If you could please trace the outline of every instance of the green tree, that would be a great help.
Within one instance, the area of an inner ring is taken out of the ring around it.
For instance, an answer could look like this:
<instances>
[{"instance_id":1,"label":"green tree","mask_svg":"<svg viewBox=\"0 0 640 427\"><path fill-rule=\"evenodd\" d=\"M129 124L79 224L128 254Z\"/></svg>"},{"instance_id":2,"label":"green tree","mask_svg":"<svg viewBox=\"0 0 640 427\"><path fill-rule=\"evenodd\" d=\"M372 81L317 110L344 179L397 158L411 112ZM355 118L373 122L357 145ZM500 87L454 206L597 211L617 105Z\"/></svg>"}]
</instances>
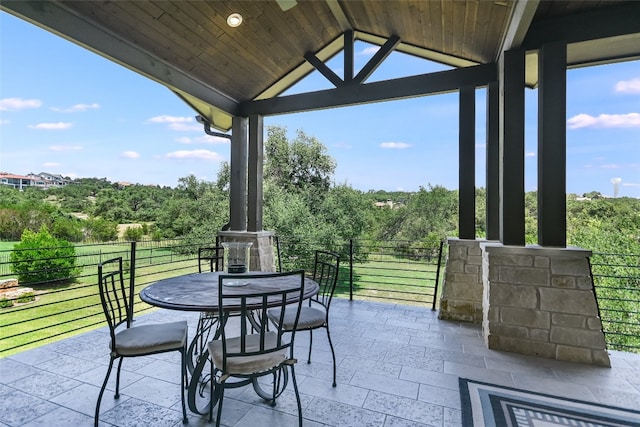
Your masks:
<instances>
[{"instance_id":1,"label":"green tree","mask_svg":"<svg viewBox=\"0 0 640 427\"><path fill-rule=\"evenodd\" d=\"M21 241L15 245L10 257L12 272L17 273L20 283L35 285L51 282L70 281L79 274L80 270L76 265L75 249L67 240L54 238L48 231L46 226L42 226L39 232L33 232L27 229L23 232Z\"/></svg>"},{"instance_id":2,"label":"green tree","mask_svg":"<svg viewBox=\"0 0 640 427\"><path fill-rule=\"evenodd\" d=\"M86 221L86 235L87 239L102 242L111 241L116 240L118 236L117 223L103 219L98 218L96 219L90 219Z\"/></svg>"}]
</instances>

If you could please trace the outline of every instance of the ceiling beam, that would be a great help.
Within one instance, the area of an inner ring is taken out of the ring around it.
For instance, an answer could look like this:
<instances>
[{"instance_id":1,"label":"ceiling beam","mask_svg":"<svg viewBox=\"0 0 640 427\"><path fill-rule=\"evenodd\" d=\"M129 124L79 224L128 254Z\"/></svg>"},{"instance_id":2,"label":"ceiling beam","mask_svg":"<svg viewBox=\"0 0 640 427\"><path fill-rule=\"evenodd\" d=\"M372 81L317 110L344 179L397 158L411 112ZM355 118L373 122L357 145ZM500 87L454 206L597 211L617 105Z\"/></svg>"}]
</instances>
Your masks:
<instances>
[{"instance_id":1,"label":"ceiling beam","mask_svg":"<svg viewBox=\"0 0 640 427\"><path fill-rule=\"evenodd\" d=\"M392 100L450 92L457 90L461 87L471 86L475 87L482 86L497 79L495 63L475 66L414 76L358 85L347 85L333 89L324 90L260 100L242 102L240 106L241 115L247 116L251 114L270 115L283 114L359 104Z\"/></svg>"},{"instance_id":2,"label":"ceiling beam","mask_svg":"<svg viewBox=\"0 0 640 427\"><path fill-rule=\"evenodd\" d=\"M310 52L309 52L304 55L305 60L308 62L335 86L338 87L344 84L343 80L324 63L317 56Z\"/></svg>"},{"instance_id":3,"label":"ceiling beam","mask_svg":"<svg viewBox=\"0 0 640 427\"><path fill-rule=\"evenodd\" d=\"M353 79L354 83L360 84L366 80L382 63L393 51L397 47L401 40L399 36L393 34L375 53Z\"/></svg>"},{"instance_id":4,"label":"ceiling beam","mask_svg":"<svg viewBox=\"0 0 640 427\"><path fill-rule=\"evenodd\" d=\"M1 0L0 9L56 34L112 61L141 74L172 89L187 93L207 103L215 106L231 114L236 114L239 102L219 91L190 76L186 73L138 47L71 12L58 2L43 1L9 0Z\"/></svg>"},{"instance_id":5,"label":"ceiling beam","mask_svg":"<svg viewBox=\"0 0 640 427\"><path fill-rule=\"evenodd\" d=\"M353 28L346 15L344 11L338 1L339 0L325 0L332 13L336 19L342 30L344 32L354 29Z\"/></svg>"},{"instance_id":6,"label":"ceiling beam","mask_svg":"<svg viewBox=\"0 0 640 427\"><path fill-rule=\"evenodd\" d=\"M523 43L524 49L536 49L546 43L558 40L565 40L568 44L631 34L640 34L640 2L632 2L593 10L562 17L556 17L538 21L532 25ZM640 45L638 49L640 54Z\"/></svg>"},{"instance_id":7,"label":"ceiling beam","mask_svg":"<svg viewBox=\"0 0 640 427\"><path fill-rule=\"evenodd\" d=\"M511 10L508 23L498 50L495 54L494 61L505 51L519 48L524 40L527 33L532 22L539 4L539 0L517 0Z\"/></svg>"}]
</instances>

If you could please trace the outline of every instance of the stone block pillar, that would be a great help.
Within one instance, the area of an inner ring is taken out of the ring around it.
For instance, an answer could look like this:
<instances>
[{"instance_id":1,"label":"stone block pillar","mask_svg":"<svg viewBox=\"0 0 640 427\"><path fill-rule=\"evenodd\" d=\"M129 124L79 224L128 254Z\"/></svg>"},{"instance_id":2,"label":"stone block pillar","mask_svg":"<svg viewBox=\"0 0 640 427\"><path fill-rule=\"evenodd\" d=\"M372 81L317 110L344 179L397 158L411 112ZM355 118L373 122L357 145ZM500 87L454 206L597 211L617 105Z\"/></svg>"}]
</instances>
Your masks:
<instances>
[{"instance_id":1,"label":"stone block pillar","mask_svg":"<svg viewBox=\"0 0 640 427\"><path fill-rule=\"evenodd\" d=\"M483 288L483 333L488 348L544 357L560 360L604 366L611 366L606 347L588 263L591 251L576 248L516 247L487 242L482 244L484 281Z\"/></svg>"},{"instance_id":2,"label":"stone block pillar","mask_svg":"<svg viewBox=\"0 0 640 427\"><path fill-rule=\"evenodd\" d=\"M250 252L250 271L276 272L275 255L275 233L271 231L250 232L248 231L220 231L218 234L220 242L253 242Z\"/></svg>"},{"instance_id":3,"label":"stone block pillar","mask_svg":"<svg viewBox=\"0 0 640 427\"><path fill-rule=\"evenodd\" d=\"M448 238L449 247L444 280L440 302L439 319L479 323L482 321L483 310L482 305L483 284L482 263L482 251L479 244L486 241L479 240L469 240L453 238Z\"/></svg>"}]
</instances>

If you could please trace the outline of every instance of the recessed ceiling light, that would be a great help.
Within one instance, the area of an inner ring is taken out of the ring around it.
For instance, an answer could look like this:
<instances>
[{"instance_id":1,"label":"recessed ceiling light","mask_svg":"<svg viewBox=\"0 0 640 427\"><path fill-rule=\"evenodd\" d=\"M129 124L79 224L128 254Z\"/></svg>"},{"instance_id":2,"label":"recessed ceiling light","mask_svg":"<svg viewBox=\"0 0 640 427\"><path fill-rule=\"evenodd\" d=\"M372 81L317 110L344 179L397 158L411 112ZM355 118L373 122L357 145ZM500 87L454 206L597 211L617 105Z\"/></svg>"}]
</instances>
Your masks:
<instances>
[{"instance_id":1,"label":"recessed ceiling light","mask_svg":"<svg viewBox=\"0 0 640 427\"><path fill-rule=\"evenodd\" d=\"M241 24L243 20L242 16L238 13L233 13L228 16L227 20L227 24L231 27L237 27Z\"/></svg>"}]
</instances>

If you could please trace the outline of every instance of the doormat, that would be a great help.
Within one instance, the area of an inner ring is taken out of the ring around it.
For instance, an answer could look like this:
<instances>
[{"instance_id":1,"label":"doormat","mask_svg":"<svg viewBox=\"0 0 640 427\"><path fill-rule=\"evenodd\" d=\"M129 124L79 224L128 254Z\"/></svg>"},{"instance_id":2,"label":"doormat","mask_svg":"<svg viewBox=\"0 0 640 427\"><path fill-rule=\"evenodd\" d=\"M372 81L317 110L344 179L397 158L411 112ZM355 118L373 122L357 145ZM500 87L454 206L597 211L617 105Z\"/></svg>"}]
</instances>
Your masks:
<instances>
[{"instance_id":1,"label":"doormat","mask_svg":"<svg viewBox=\"0 0 640 427\"><path fill-rule=\"evenodd\" d=\"M595 403L571 399L476 381L463 378L459 378L459 385L462 413L462 426L467 427L550 427L565 426L588 427L640 426L640 411L603 405Z\"/></svg>"}]
</instances>

